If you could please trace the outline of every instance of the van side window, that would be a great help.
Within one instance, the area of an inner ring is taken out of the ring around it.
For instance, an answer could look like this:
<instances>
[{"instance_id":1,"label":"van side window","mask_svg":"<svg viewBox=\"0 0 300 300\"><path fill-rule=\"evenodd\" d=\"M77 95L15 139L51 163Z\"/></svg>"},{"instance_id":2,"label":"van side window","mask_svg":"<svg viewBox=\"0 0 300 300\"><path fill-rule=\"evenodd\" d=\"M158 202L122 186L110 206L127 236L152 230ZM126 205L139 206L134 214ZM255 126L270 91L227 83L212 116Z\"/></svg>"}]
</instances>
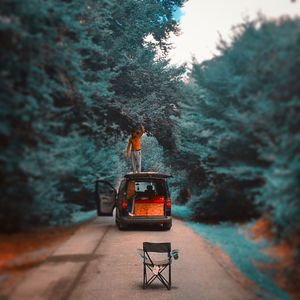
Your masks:
<instances>
[{"instance_id":1,"label":"van side window","mask_svg":"<svg viewBox=\"0 0 300 300\"><path fill-rule=\"evenodd\" d=\"M131 181L128 181L127 191L126 198L127 200L132 199L135 194L135 187L136 183L134 181L130 180Z\"/></svg>"},{"instance_id":2,"label":"van side window","mask_svg":"<svg viewBox=\"0 0 300 300\"><path fill-rule=\"evenodd\" d=\"M118 199L122 198L122 197L124 194L126 186L126 180L123 180L120 185L118 196Z\"/></svg>"}]
</instances>

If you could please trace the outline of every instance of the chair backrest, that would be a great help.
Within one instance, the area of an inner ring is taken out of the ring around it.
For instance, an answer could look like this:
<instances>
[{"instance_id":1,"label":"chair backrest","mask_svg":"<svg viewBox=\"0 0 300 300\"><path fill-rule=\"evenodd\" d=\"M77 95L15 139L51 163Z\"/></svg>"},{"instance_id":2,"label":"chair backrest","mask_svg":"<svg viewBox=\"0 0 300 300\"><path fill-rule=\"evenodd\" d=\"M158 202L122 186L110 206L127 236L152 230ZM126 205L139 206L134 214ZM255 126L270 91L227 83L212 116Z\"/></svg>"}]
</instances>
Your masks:
<instances>
[{"instance_id":1,"label":"chair backrest","mask_svg":"<svg viewBox=\"0 0 300 300\"><path fill-rule=\"evenodd\" d=\"M143 242L143 249L145 252L149 252L166 253L170 253L171 251L171 243L159 243Z\"/></svg>"}]
</instances>

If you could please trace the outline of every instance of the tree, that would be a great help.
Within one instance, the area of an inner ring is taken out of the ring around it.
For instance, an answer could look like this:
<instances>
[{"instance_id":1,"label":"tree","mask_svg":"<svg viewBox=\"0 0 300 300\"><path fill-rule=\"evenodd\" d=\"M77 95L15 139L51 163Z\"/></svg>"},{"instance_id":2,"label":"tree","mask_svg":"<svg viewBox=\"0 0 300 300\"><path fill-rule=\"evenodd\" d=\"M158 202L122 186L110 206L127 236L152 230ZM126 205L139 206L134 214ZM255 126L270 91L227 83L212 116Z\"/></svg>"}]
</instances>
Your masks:
<instances>
[{"instance_id":1,"label":"tree","mask_svg":"<svg viewBox=\"0 0 300 300\"><path fill-rule=\"evenodd\" d=\"M167 1L149 0L137 2L132 0L123 1L121 5L117 0L87 0L83 5L81 1L34 0L29 3L17 1L1 1L0 27L1 85L0 93L1 105L0 133L3 149L0 159L1 171L1 213L2 229L12 230L34 223L69 222L72 210L77 209L74 193L81 190L92 191L92 180L97 176L105 176L115 182L126 167L120 160L120 151L124 134L134 127L137 121L135 117L140 113L139 100L144 99L144 119L148 115L148 128L158 133L159 120L165 119L168 123L167 113L171 108L181 71L169 67L164 58L157 60L155 56L157 46L167 52L167 36L177 30L177 25L172 16L177 5L182 5L183 1ZM164 103L162 108L154 113L149 106L157 100L156 93ZM146 42L145 38L151 34L155 42ZM130 104L126 110L124 102ZM155 114L155 122L150 121ZM153 82L158 82L154 89Z\"/></svg>"},{"instance_id":2,"label":"tree","mask_svg":"<svg viewBox=\"0 0 300 300\"><path fill-rule=\"evenodd\" d=\"M200 64L194 63L191 73L191 79L186 92L187 97L181 104L182 116L179 120L182 142L177 144L182 153L191 159L187 166L195 165L206 174L201 183L194 184L194 192L200 192L200 197L194 197L190 204L195 209L195 218L210 218L217 219L243 217L241 211L246 212L246 218L256 215L257 206L261 212L268 214L280 235L286 231L299 229L293 213L298 211L298 189L294 183L297 177L299 141L298 132L299 120L297 116L299 103L299 61L296 54L299 50L299 19L285 19L274 21L268 21L263 18L254 22L246 23L236 27L234 39L231 45L221 42L220 47L221 55ZM280 174L292 174L289 179Z\"/></svg>"}]
</instances>

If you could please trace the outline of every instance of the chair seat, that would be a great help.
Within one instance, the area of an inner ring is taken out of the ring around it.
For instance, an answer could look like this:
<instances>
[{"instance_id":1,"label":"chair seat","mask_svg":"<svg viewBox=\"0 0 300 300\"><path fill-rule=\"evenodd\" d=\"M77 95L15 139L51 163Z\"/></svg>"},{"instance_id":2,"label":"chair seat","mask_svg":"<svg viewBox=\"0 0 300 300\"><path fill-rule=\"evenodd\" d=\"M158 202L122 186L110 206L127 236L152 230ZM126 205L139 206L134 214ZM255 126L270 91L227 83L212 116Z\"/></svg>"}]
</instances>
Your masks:
<instances>
[{"instance_id":1,"label":"chair seat","mask_svg":"<svg viewBox=\"0 0 300 300\"><path fill-rule=\"evenodd\" d=\"M170 264L170 263L169 259L164 259L166 260L152 260L153 264L159 266L165 266L169 264ZM147 258L146 257L145 264L148 265L152 265L151 261Z\"/></svg>"}]
</instances>

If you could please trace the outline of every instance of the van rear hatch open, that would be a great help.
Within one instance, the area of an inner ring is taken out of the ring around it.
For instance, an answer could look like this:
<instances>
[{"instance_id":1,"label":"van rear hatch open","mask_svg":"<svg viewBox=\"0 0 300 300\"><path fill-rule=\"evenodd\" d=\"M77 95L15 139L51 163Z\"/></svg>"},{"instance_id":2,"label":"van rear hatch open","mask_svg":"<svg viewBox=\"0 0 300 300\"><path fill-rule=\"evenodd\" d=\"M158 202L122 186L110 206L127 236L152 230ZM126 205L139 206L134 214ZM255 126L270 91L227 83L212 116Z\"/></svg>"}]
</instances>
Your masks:
<instances>
[{"instance_id":1,"label":"van rear hatch open","mask_svg":"<svg viewBox=\"0 0 300 300\"><path fill-rule=\"evenodd\" d=\"M168 197L168 193L164 179L143 179L141 180L129 180L127 187L126 197L127 199L127 210L129 216L144 217L156 216L157 217L166 215L166 205Z\"/></svg>"},{"instance_id":2,"label":"van rear hatch open","mask_svg":"<svg viewBox=\"0 0 300 300\"><path fill-rule=\"evenodd\" d=\"M136 216L164 216L165 198L162 196L157 196L150 199L135 199L133 207L134 207L133 211L133 215Z\"/></svg>"}]
</instances>

